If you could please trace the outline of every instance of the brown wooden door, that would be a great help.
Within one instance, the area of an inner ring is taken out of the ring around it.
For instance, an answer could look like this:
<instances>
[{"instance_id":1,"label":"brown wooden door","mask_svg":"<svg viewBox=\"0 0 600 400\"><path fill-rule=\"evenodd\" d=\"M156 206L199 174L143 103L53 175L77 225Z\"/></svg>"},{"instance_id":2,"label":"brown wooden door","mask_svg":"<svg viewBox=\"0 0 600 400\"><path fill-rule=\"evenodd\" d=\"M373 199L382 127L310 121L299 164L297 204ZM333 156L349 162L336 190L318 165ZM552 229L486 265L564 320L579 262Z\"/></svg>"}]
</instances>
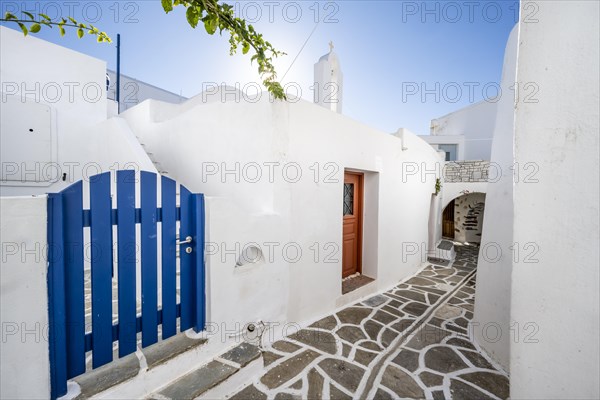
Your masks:
<instances>
[{"instance_id":1,"label":"brown wooden door","mask_svg":"<svg viewBox=\"0 0 600 400\"><path fill-rule=\"evenodd\" d=\"M442 236L454 239L455 234L454 221L454 215L455 203L453 199L446 207L443 212L442 227L443 233L442 231Z\"/></svg>"},{"instance_id":2,"label":"brown wooden door","mask_svg":"<svg viewBox=\"0 0 600 400\"><path fill-rule=\"evenodd\" d=\"M343 201L343 238L342 261L342 278L346 277L361 271L362 251L362 212L363 190L363 175L356 173L346 172L344 178Z\"/></svg>"}]
</instances>

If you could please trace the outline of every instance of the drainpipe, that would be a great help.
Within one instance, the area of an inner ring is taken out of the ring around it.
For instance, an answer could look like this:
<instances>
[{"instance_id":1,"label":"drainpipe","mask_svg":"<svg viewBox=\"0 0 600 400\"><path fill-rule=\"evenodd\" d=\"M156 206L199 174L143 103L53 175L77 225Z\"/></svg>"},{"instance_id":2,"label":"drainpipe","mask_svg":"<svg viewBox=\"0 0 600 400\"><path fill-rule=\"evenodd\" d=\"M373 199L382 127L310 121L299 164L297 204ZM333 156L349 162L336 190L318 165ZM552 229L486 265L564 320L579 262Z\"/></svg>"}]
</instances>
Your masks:
<instances>
[{"instance_id":1,"label":"drainpipe","mask_svg":"<svg viewBox=\"0 0 600 400\"><path fill-rule=\"evenodd\" d=\"M120 114L120 34L117 34L117 46L116 44L117 52L117 58L116 77L116 99L118 106L118 114Z\"/></svg>"}]
</instances>

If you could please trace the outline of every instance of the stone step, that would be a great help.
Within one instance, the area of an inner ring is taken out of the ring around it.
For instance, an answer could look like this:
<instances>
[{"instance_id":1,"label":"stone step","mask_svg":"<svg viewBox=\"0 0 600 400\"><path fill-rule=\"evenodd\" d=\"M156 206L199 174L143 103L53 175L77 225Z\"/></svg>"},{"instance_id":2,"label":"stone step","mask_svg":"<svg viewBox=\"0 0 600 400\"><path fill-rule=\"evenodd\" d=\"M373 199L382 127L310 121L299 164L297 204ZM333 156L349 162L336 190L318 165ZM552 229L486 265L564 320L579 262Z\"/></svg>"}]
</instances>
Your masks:
<instances>
[{"instance_id":1,"label":"stone step","mask_svg":"<svg viewBox=\"0 0 600 400\"><path fill-rule=\"evenodd\" d=\"M79 386L80 392L74 399L85 399L104 391L114 386L133 378L138 375L140 368L138 356L134 353L114 361L99 368L90 371L73 379Z\"/></svg>"},{"instance_id":2,"label":"stone step","mask_svg":"<svg viewBox=\"0 0 600 400\"><path fill-rule=\"evenodd\" d=\"M142 350L149 370L174 358L183 353L205 344L208 339L195 339L187 337L184 333L157 343Z\"/></svg>"},{"instance_id":3,"label":"stone step","mask_svg":"<svg viewBox=\"0 0 600 400\"><path fill-rule=\"evenodd\" d=\"M260 350L257 346L244 342L221 355L203 366L187 374L172 382L147 398L152 399L163 400L170 399L193 399L216 387L237 373L253 361L259 358L261 354Z\"/></svg>"},{"instance_id":4,"label":"stone step","mask_svg":"<svg viewBox=\"0 0 600 400\"><path fill-rule=\"evenodd\" d=\"M436 247L434 254L432 254L428 257L428 261L440 265L446 266L455 259L456 255L455 247L453 242L448 240L441 240Z\"/></svg>"},{"instance_id":5,"label":"stone step","mask_svg":"<svg viewBox=\"0 0 600 400\"><path fill-rule=\"evenodd\" d=\"M190 338L183 333L181 333L173 337L159 342L146 348L142 349L137 352L116 360L101 367L90 371L72 379L79 387L80 392L74 398L77 399L85 399L105 391L113 387L129 380L135 377L140 373L154 368L186 352L206 343L207 339L194 339ZM67 394L66 398L73 398ZM143 364L144 370L141 369Z\"/></svg>"}]
</instances>

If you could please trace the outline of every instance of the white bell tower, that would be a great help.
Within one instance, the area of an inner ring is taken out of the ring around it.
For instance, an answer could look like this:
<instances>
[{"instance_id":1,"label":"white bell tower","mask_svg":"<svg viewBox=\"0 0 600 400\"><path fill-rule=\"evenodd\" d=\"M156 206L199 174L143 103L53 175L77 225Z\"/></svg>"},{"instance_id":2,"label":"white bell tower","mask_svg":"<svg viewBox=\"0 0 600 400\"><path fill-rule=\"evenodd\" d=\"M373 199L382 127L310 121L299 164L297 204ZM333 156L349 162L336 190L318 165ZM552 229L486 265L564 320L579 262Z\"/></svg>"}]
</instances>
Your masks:
<instances>
[{"instance_id":1,"label":"white bell tower","mask_svg":"<svg viewBox=\"0 0 600 400\"><path fill-rule=\"evenodd\" d=\"M343 77L338 56L333 50L333 44L331 41L329 44L330 49L329 53L322 56L314 66L314 102L330 110L338 113L342 113L343 83Z\"/></svg>"}]
</instances>

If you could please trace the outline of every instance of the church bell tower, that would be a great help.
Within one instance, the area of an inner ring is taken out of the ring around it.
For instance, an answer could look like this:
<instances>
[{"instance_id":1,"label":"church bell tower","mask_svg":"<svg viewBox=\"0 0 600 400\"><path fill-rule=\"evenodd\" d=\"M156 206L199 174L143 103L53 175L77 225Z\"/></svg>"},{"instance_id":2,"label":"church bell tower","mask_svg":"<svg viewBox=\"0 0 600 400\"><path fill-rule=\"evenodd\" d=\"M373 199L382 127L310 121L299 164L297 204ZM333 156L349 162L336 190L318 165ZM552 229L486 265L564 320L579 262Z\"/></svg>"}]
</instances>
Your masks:
<instances>
[{"instance_id":1,"label":"church bell tower","mask_svg":"<svg viewBox=\"0 0 600 400\"><path fill-rule=\"evenodd\" d=\"M329 44L330 52L322 56L314 66L314 102L319 105L337 113L342 113L343 83L343 77L338 56L333 50L334 47L332 41Z\"/></svg>"}]
</instances>

